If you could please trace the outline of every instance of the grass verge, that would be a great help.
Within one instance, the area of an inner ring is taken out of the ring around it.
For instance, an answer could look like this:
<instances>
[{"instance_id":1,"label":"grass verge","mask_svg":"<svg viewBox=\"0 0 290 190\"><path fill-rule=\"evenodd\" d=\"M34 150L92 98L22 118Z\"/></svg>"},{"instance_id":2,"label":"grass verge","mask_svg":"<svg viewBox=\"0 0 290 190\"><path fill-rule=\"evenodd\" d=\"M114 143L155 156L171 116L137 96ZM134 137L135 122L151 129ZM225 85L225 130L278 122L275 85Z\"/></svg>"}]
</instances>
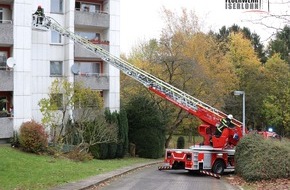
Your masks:
<instances>
[{"instance_id":1,"label":"grass verge","mask_svg":"<svg viewBox=\"0 0 290 190\"><path fill-rule=\"evenodd\" d=\"M54 158L50 156L38 155L25 153L8 146L0 146L0 190L6 190L15 189L19 190L34 189L44 189L66 183L83 179L95 175L108 172L119 168L137 163L144 163L153 160L138 158L130 158L107 160L93 160L86 162L75 162L67 159L59 158Z\"/></svg>"}]
</instances>

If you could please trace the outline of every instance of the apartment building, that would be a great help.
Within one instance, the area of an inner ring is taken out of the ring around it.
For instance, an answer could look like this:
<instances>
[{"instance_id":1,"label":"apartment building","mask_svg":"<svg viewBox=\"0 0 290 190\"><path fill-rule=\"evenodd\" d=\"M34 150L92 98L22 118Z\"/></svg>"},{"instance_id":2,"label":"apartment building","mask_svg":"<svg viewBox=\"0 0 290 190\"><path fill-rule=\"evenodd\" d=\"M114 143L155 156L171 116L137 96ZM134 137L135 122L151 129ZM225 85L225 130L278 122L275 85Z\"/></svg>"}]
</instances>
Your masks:
<instances>
[{"instance_id":1,"label":"apartment building","mask_svg":"<svg viewBox=\"0 0 290 190\"><path fill-rule=\"evenodd\" d=\"M31 28L32 19L32 15L36 10L39 5L43 6L45 15L52 17L65 28L101 46L115 56L119 56L120 52L119 28L120 24L120 0L30 0L0 0L0 141L6 140L13 136L13 131L18 130L21 124L26 121L33 119L40 122L42 117L38 104L41 99L46 97L49 91L49 87L56 78L65 77L72 82L82 82L88 87L100 91L103 97L105 106L113 110L119 110L120 104L120 73L118 69L101 60L99 56L90 52L81 46L53 31L39 31ZM73 73L71 68L74 64L82 75L77 75Z\"/></svg>"}]
</instances>

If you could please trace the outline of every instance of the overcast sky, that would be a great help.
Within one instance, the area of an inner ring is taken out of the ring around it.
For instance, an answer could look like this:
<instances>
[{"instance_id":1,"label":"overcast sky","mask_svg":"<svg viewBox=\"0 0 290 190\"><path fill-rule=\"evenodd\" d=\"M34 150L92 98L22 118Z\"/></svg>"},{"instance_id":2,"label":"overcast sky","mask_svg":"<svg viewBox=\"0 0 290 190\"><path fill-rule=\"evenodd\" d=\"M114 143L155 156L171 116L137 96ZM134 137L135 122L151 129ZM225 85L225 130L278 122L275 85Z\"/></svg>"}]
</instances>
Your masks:
<instances>
[{"instance_id":1,"label":"overcast sky","mask_svg":"<svg viewBox=\"0 0 290 190\"><path fill-rule=\"evenodd\" d=\"M153 38L158 38L163 27L163 22L161 16L161 10L163 6L167 9L176 12L180 12L182 8L195 11L202 23L202 27L205 32L211 30L218 31L223 25L230 26L235 23L242 27L245 26L251 29L251 31L256 33L261 36L261 40L267 39L274 31L260 25L256 25L245 20L253 20L266 13L249 12L244 10L231 10L225 9L225 0L151 0L120 0L121 6L121 18L120 33L121 53L129 53L133 47L141 41L147 40ZM289 5L288 7L282 4L270 4L270 12L273 13L278 11L285 13L285 11L289 10ZM264 11L267 9L267 0L263 0L262 6ZM268 21L274 25L282 24L275 21ZM270 2L278 1L282 2L287 0L270 0Z\"/></svg>"}]
</instances>

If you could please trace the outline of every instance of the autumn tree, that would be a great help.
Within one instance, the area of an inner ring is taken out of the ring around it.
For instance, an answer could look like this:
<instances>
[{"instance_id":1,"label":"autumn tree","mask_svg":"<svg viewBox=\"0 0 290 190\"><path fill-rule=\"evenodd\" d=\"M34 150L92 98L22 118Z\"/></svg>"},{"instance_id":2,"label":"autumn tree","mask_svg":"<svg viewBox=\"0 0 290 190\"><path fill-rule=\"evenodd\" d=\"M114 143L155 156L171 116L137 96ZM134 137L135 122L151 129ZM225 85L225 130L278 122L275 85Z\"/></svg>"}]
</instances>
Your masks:
<instances>
[{"instance_id":1,"label":"autumn tree","mask_svg":"<svg viewBox=\"0 0 290 190\"><path fill-rule=\"evenodd\" d=\"M223 96L233 90L237 79L233 71L234 68L230 62L225 59L222 51L220 51L214 38L201 32L199 26L199 22L194 12L188 12L183 8L181 16L168 10L164 9L164 14L165 26L159 39L154 39L139 45L130 56L128 60L138 67L148 72L187 93L196 97L209 104L219 108L224 107ZM142 93L150 97L157 105L162 114L165 121L167 120L167 131L166 148L168 146L172 136L180 126L188 126L189 121L195 121L195 127L199 124L201 120L192 120L192 117L186 112L167 101L149 92L138 84L138 87L125 76L120 84L125 85L122 88L122 97L126 98L130 96Z\"/></svg>"},{"instance_id":2,"label":"autumn tree","mask_svg":"<svg viewBox=\"0 0 290 190\"><path fill-rule=\"evenodd\" d=\"M218 33L214 33L214 35L218 40L220 43L223 42L228 42L230 34L233 33L242 33L245 38L251 41L252 46L259 58L262 63L265 63L266 61L266 56L264 48L264 46L261 42L260 37L259 35L253 32L251 32L249 28L245 27L241 28L241 27L235 24L233 24L233 25L227 28L226 26L221 27L221 28Z\"/></svg>"},{"instance_id":3,"label":"autumn tree","mask_svg":"<svg viewBox=\"0 0 290 190\"><path fill-rule=\"evenodd\" d=\"M282 135L290 136L290 77L290 68L288 64L283 60L281 58L279 54L274 54L266 63L264 68L265 78L266 91L264 91L265 97L263 104L263 113L265 116L268 125L270 125L274 127L278 133Z\"/></svg>"},{"instance_id":4,"label":"autumn tree","mask_svg":"<svg viewBox=\"0 0 290 190\"><path fill-rule=\"evenodd\" d=\"M240 90L245 91L246 97L246 115L247 125L251 125L254 128L262 123L260 116L263 99L261 92L263 92L264 84L260 82L263 77L260 71L262 65L257 55L252 47L250 40L246 39L242 33L231 33L229 37L229 45L228 43L229 50L226 55L227 58L232 64L235 68L235 73L240 81L235 88L235 90ZM237 118L242 119L242 108L241 97L234 97L232 93L224 97L227 98L226 104L227 102L226 108L227 112L234 114Z\"/></svg>"}]
</instances>

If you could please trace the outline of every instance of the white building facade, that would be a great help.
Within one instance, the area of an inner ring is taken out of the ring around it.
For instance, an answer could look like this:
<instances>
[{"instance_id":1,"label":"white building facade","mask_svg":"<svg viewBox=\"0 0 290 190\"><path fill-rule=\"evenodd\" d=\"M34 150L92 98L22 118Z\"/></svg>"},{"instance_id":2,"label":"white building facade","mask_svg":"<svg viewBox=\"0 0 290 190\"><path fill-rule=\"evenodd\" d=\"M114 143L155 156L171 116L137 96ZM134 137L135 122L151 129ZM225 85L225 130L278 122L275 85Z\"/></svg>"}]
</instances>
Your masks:
<instances>
[{"instance_id":1,"label":"white building facade","mask_svg":"<svg viewBox=\"0 0 290 190\"><path fill-rule=\"evenodd\" d=\"M53 31L40 31L32 29L31 25L32 21L32 15L40 4L44 10L45 15L53 18L65 28L101 46L115 56L119 56L120 52L120 0L8 0L0 0L0 140L6 140L13 136L13 131L17 131L22 123L32 119L40 122L42 117L39 105L40 100L47 97L51 83L56 79L65 77L72 82L82 82L88 87L100 91L103 97L105 106L111 110L119 110L120 104L120 71L107 63L101 60L99 56L90 52L81 46ZM76 75L70 70L74 64L82 75Z\"/></svg>"}]
</instances>

